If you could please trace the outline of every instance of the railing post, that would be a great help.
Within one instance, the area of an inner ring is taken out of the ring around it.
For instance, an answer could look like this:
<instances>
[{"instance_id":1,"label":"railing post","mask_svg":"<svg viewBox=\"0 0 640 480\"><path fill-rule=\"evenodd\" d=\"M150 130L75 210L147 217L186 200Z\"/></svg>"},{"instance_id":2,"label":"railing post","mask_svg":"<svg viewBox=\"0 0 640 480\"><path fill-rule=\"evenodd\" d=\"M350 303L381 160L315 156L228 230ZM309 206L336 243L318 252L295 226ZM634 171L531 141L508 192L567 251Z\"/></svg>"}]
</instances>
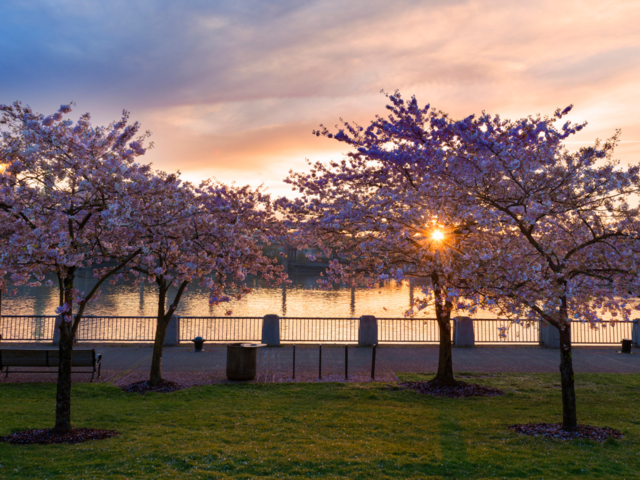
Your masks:
<instances>
[{"instance_id":1,"label":"railing post","mask_svg":"<svg viewBox=\"0 0 640 480\"><path fill-rule=\"evenodd\" d=\"M637 346L640 347L640 319L635 319L634 321L633 319L632 336L632 343Z\"/></svg>"},{"instance_id":2,"label":"railing post","mask_svg":"<svg viewBox=\"0 0 640 480\"><path fill-rule=\"evenodd\" d=\"M358 342L358 346L367 346L367 347L375 345L378 343L378 327L377 320L375 316L370 316L366 315L360 317L359 321Z\"/></svg>"},{"instance_id":3,"label":"railing post","mask_svg":"<svg viewBox=\"0 0 640 480\"><path fill-rule=\"evenodd\" d=\"M547 324L543 321L539 321L539 332L540 346L547 348L560 349L560 333L558 329L551 324Z\"/></svg>"},{"instance_id":4,"label":"railing post","mask_svg":"<svg viewBox=\"0 0 640 480\"><path fill-rule=\"evenodd\" d=\"M538 333L539 345L540 347L544 347L544 330L543 332L544 322L540 320L538 322Z\"/></svg>"},{"instance_id":5,"label":"railing post","mask_svg":"<svg viewBox=\"0 0 640 480\"><path fill-rule=\"evenodd\" d=\"M262 334L262 343L268 346L280 346L280 331L279 316L274 314L268 314L263 317Z\"/></svg>"},{"instance_id":6,"label":"railing post","mask_svg":"<svg viewBox=\"0 0 640 480\"><path fill-rule=\"evenodd\" d=\"M454 329L453 342L456 347L475 347L475 342L474 326L472 318L467 317L458 317L454 319Z\"/></svg>"},{"instance_id":7,"label":"railing post","mask_svg":"<svg viewBox=\"0 0 640 480\"><path fill-rule=\"evenodd\" d=\"M180 334L179 336L180 328L180 316L173 315L170 320L168 324L166 333L165 337L164 346L178 346L180 342Z\"/></svg>"},{"instance_id":8,"label":"railing post","mask_svg":"<svg viewBox=\"0 0 640 480\"><path fill-rule=\"evenodd\" d=\"M62 321L63 321L62 316L63 315L57 315L55 319L54 326L53 339L52 344L55 345L59 345L60 339L60 335L61 337L59 326L60 326Z\"/></svg>"}]
</instances>

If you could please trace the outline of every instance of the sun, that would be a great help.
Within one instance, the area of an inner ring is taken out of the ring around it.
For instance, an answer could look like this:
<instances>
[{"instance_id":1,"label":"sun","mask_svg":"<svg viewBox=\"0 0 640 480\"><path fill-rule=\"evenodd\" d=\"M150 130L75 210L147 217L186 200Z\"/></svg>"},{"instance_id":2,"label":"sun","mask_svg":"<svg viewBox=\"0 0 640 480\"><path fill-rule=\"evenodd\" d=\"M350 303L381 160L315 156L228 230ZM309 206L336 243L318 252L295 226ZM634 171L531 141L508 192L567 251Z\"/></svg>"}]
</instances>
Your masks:
<instances>
[{"instance_id":1,"label":"sun","mask_svg":"<svg viewBox=\"0 0 640 480\"><path fill-rule=\"evenodd\" d=\"M432 239L436 241L440 241L444 239L444 234L442 231L436 230L432 232Z\"/></svg>"}]
</instances>

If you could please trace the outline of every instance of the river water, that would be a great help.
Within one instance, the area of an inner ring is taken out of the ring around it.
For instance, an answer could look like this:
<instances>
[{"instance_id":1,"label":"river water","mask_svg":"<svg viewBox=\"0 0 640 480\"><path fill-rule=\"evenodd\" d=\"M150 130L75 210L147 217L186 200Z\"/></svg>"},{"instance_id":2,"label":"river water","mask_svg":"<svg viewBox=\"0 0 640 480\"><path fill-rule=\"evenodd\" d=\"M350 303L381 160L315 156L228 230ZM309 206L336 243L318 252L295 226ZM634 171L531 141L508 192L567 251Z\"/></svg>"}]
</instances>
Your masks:
<instances>
[{"instance_id":1,"label":"river water","mask_svg":"<svg viewBox=\"0 0 640 480\"><path fill-rule=\"evenodd\" d=\"M196 284L189 286L182 298L176 314L183 316L224 316L228 310L236 317L260 317L269 314L292 317L358 317L362 315L374 315L378 317L402 317L409 307L412 295L419 296L420 288L406 281L401 282L389 281L381 284L375 289L339 287L328 290L317 289L317 280L321 278L319 274L294 272L289 273L292 283L284 287L270 287L256 279L249 279L246 283L254 291L239 301L234 301L216 306L209 306L208 291ZM157 312L157 288L155 283L134 286L126 283L103 286L101 295L88 304L86 314L101 316L155 316ZM58 306L58 295L57 280L52 276L47 278L54 281L54 286L18 287L16 296L6 292L2 300L2 315L55 315L55 310ZM81 270L76 277L76 288L87 293L95 284L91 270ZM169 301L173 299L176 290L170 290Z\"/></svg>"},{"instance_id":2,"label":"river water","mask_svg":"<svg viewBox=\"0 0 640 480\"><path fill-rule=\"evenodd\" d=\"M213 306L208 303L208 290L193 284L186 291L177 310L177 315L184 317L262 317L267 314L276 314L282 317L319 317L344 319L370 315L380 318L402 319L410 306L412 298L418 298L421 294L419 285L412 281L387 281L372 289L337 286L329 290L317 289L319 274L294 272L289 272L292 283L285 286L271 287L256 279L249 279L246 283L254 291L240 300ZM88 304L85 314L89 316L140 317L157 315L157 288L155 283L134 286L126 283L104 285L100 295ZM54 315L58 304L58 288L43 285L38 287L18 287L16 295L5 293L2 300L2 314L6 316L17 315ZM538 324L516 325L504 321L475 321L476 341L534 343L538 341ZM382 321L381 335L389 340L408 341L437 341L439 336L435 322L397 321ZM582 343L619 343L622 338L632 338L632 325L627 323L593 329L589 325L573 324L573 340ZM87 293L96 283L90 270L81 270L76 277L76 288ZM217 330L208 334L212 337L240 321L230 319L220 324L210 324L207 328ZM52 330L52 324L44 328L41 320L25 320L36 338L40 330ZM308 339L312 340L323 336L319 326L308 325ZM22 338L11 332L19 324L13 322L13 326L3 325L4 338ZM507 338L499 337L498 327L508 327ZM355 328L346 320L335 327L339 329ZM492 313L480 312L475 318L496 318ZM434 318L434 312L426 309L420 316ZM98 327L115 331L122 328L114 324L113 327ZM88 317L84 322L87 328L93 328ZM176 290L170 290L168 302L172 300ZM94 338L107 338L93 332Z\"/></svg>"}]
</instances>

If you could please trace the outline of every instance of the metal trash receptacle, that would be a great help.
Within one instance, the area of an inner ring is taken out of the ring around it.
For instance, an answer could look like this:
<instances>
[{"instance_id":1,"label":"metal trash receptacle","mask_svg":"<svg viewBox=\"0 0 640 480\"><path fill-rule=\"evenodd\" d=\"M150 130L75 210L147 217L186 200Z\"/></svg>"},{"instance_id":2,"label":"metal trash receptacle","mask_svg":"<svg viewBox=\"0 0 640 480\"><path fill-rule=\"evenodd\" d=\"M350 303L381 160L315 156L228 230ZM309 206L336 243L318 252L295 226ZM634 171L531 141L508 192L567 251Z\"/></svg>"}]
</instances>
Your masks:
<instances>
[{"instance_id":1,"label":"metal trash receptacle","mask_svg":"<svg viewBox=\"0 0 640 480\"><path fill-rule=\"evenodd\" d=\"M236 343L227 345L227 360L226 375L229 380L243 381L252 380L256 377L257 353L257 348L265 346L267 344Z\"/></svg>"}]
</instances>

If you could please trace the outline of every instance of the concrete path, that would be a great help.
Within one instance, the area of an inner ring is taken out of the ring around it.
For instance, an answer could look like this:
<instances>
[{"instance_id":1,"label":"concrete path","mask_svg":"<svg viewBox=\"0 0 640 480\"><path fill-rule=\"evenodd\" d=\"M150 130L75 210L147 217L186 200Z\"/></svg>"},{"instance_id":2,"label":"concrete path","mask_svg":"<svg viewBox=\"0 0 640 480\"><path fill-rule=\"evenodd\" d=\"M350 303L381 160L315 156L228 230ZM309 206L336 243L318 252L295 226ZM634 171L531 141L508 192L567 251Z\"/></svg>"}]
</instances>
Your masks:
<instances>
[{"instance_id":1,"label":"concrete path","mask_svg":"<svg viewBox=\"0 0 640 480\"><path fill-rule=\"evenodd\" d=\"M527 372L554 373L558 371L560 356L558 350L530 347L477 347L473 348L453 348L454 370L460 372ZM578 347L573 350L574 368L577 373L640 373L640 354L619 354L619 348L611 347L587 348ZM438 348L434 346L407 347L382 346L377 348L377 369L398 372L433 372L437 369L438 357ZM166 347L163 356L163 367L164 371L189 372L224 372L226 365L226 347L208 345L203 352L194 352L192 347ZM100 346L95 349L103 354L103 368L109 370L148 370L151 363L152 347L114 347ZM293 367L293 347L286 346L278 348L259 348L258 353L258 369L273 372L290 372ZM323 372L343 373L345 361L344 347L323 346L322 351ZM349 372L370 372L373 349L351 346L348 350ZM319 351L317 346L296 346L296 370L301 371L318 371Z\"/></svg>"},{"instance_id":2,"label":"concrete path","mask_svg":"<svg viewBox=\"0 0 640 480\"><path fill-rule=\"evenodd\" d=\"M453 348L454 371L491 373L506 372L524 372L557 373L560 360L559 351L535 347L515 347L500 346L496 347ZM226 346L206 345L204 352L194 352L192 347L166 347L163 356L163 373L177 378L189 375L224 380L226 368ZM382 346L377 348L376 361L376 379L394 379L396 373L428 373L436 371L438 362L438 346ZM103 382L124 377L145 379L150 369L152 346L94 346L103 356ZM640 354L621 355L617 347L575 347L573 355L575 373L640 373ZM321 372L323 380L344 379L345 371L345 347L327 346L322 347L322 371L319 371L319 346L296 346L296 381L316 380ZM281 381L293 378L293 346L286 346L278 348L258 348L258 381ZM350 346L348 350L348 379L367 379L371 376L372 349ZM20 380L13 374L6 379L0 374L0 382L23 381L50 381L56 375L32 376ZM44 345L36 348L52 348Z\"/></svg>"}]
</instances>

